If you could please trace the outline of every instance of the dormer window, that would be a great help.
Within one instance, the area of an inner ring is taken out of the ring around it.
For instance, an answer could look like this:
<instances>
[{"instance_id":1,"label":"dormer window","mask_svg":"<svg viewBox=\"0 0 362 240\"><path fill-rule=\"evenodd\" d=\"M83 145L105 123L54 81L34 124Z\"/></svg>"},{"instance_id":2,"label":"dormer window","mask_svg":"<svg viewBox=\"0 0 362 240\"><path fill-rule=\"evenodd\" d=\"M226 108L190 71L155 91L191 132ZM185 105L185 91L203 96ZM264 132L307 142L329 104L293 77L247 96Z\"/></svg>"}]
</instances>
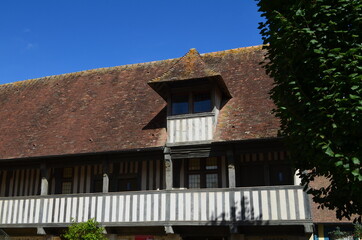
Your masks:
<instances>
[{"instance_id":1,"label":"dormer window","mask_svg":"<svg viewBox=\"0 0 362 240\"><path fill-rule=\"evenodd\" d=\"M171 115L175 115L188 114L194 113L211 112L212 110L212 104L210 92L192 92L188 94L176 94L172 95L171 100Z\"/></svg>"},{"instance_id":2,"label":"dormer window","mask_svg":"<svg viewBox=\"0 0 362 240\"><path fill-rule=\"evenodd\" d=\"M170 69L147 83L167 102L167 144L180 144L207 141L212 141L217 124L218 115L222 106L231 96L227 87L221 74L206 63L201 55L195 49L191 49L188 53L177 61Z\"/></svg>"}]
</instances>

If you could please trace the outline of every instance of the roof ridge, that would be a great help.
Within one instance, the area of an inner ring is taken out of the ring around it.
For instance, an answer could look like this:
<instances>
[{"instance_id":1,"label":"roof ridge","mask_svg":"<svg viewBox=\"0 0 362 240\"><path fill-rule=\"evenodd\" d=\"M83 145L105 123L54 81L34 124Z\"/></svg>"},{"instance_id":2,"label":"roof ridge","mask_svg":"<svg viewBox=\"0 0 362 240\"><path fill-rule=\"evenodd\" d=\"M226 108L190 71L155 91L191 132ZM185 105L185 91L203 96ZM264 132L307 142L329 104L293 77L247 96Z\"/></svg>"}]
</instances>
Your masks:
<instances>
[{"instance_id":1,"label":"roof ridge","mask_svg":"<svg viewBox=\"0 0 362 240\"><path fill-rule=\"evenodd\" d=\"M109 67L97 68L67 73L53 75L45 76L37 78L32 78L4 84L0 84L0 89L24 84L29 83L36 81L42 81L53 80L65 77L75 76L97 72L112 71L110 70L122 69L143 65L147 65L151 64L158 63L168 62L176 60L181 60L185 55L183 56L178 58L174 58L145 62L128 64ZM265 45L255 45L257 46L252 46L236 48L232 49L211 52L199 54L201 57L210 55L221 54L229 52L233 52L241 50L256 49L260 49Z\"/></svg>"},{"instance_id":2,"label":"roof ridge","mask_svg":"<svg viewBox=\"0 0 362 240\"><path fill-rule=\"evenodd\" d=\"M221 54L230 52L234 52L242 50L252 50L256 49L254 50L262 49L264 45L265 44L260 44L262 45L256 45L252 46L242 47L230 49L218 51L203 53L199 55L204 56L217 54Z\"/></svg>"},{"instance_id":3,"label":"roof ridge","mask_svg":"<svg viewBox=\"0 0 362 240\"><path fill-rule=\"evenodd\" d=\"M142 65L147 65L157 63L169 62L177 59L179 58L170 58L172 59L167 59L138 63L134 63L130 64L107 67L97 68L67 73L53 75L45 76L37 78L32 78L4 84L0 84L0 89L3 88L19 85L28 83L36 81L45 81L55 79L60 79L65 77L76 76L84 74L88 74L96 72L101 73L101 72L110 71L118 69L125 69Z\"/></svg>"}]
</instances>

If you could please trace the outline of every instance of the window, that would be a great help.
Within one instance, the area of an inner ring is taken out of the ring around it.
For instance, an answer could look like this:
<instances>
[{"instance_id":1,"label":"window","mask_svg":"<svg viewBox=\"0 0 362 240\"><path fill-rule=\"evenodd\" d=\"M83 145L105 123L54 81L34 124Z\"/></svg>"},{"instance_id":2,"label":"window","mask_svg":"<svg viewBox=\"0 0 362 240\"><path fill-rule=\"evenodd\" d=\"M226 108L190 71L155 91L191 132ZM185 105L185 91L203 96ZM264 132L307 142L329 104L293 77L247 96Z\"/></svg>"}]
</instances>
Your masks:
<instances>
[{"instance_id":1,"label":"window","mask_svg":"<svg viewBox=\"0 0 362 240\"><path fill-rule=\"evenodd\" d=\"M189 113L189 99L187 95L176 95L172 97L172 115L186 114Z\"/></svg>"},{"instance_id":2,"label":"window","mask_svg":"<svg viewBox=\"0 0 362 240\"><path fill-rule=\"evenodd\" d=\"M198 158L188 159L187 164L188 162L187 169L187 175L186 179L188 188L217 188L221 186L220 175L220 167L216 157L209 158Z\"/></svg>"},{"instance_id":3,"label":"window","mask_svg":"<svg viewBox=\"0 0 362 240\"><path fill-rule=\"evenodd\" d=\"M171 113L172 115L176 115L192 113L211 112L212 110L212 106L211 97L209 92L192 92L188 94L176 94L172 96L171 101Z\"/></svg>"},{"instance_id":4,"label":"window","mask_svg":"<svg viewBox=\"0 0 362 240\"><path fill-rule=\"evenodd\" d=\"M198 93L193 95L193 113L208 112L209 112L212 110L210 94L208 93Z\"/></svg>"}]
</instances>

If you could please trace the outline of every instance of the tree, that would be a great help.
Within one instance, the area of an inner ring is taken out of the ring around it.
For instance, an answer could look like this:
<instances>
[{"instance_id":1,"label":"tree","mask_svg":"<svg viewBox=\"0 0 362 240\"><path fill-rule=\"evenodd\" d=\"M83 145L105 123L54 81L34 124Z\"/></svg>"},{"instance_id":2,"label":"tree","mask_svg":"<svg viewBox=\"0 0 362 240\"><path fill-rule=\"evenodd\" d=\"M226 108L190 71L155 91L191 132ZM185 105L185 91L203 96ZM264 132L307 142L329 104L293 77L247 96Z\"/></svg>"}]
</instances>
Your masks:
<instances>
[{"instance_id":1,"label":"tree","mask_svg":"<svg viewBox=\"0 0 362 240\"><path fill-rule=\"evenodd\" d=\"M70 225L65 233L62 237L67 240L107 240L103 232L104 232L104 228L99 226L99 223L97 222L93 219L90 219L86 222L80 223L74 222Z\"/></svg>"},{"instance_id":2,"label":"tree","mask_svg":"<svg viewBox=\"0 0 362 240\"><path fill-rule=\"evenodd\" d=\"M319 203L321 208L335 209L338 218L346 217L350 219L353 214L362 215L362 173L361 169L362 151L362 41L362 4L361 0L258 0L259 10L266 19L265 23L259 23L267 54L264 65L268 74L276 81L270 94L277 108L273 111L281 121L281 129L280 134L285 137L287 146L295 166L298 170L303 182L307 187L317 177L325 177L330 181L328 186L317 188L309 188L308 193L312 193L314 202Z\"/></svg>"}]
</instances>

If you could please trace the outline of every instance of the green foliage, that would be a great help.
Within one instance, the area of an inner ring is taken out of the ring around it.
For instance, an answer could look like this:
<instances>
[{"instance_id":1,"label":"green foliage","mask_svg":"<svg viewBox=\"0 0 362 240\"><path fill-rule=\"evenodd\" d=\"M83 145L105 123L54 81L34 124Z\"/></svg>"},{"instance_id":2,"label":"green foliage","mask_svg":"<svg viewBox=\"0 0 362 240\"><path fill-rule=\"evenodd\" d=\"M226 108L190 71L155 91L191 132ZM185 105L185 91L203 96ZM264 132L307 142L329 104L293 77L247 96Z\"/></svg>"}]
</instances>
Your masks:
<instances>
[{"instance_id":1,"label":"green foliage","mask_svg":"<svg viewBox=\"0 0 362 240\"><path fill-rule=\"evenodd\" d=\"M332 238L333 239L342 239L348 237L353 236L353 239L360 239L362 236L362 225L358 223L354 224L354 231L352 232L340 231L342 230L338 227L336 227L336 229L328 233Z\"/></svg>"},{"instance_id":2,"label":"green foliage","mask_svg":"<svg viewBox=\"0 0 362 240\"><path fill-rule=\"evenodd\" d=\"M320 176L328 178L330 182L329 186L309 189L314 201L320 204L322 208L336 209L337 218L345 217L349 219L353 214L362 215L362 172L361 168L362 154L362 31L362 0L259 0L258 5L266 21L260 24L261 32L267 52L267 60L264 64L268 74L275 79L275 84L271 92L271 97L276 105L275 113L281 120L281 135L285 136L292 157L304 184L308 187L311 181Z\"/></svg>"},{"instance_id":3,"label":"green foliage","mask_svg":"<svg viewBox=\"0 0 362 240\"><path fill-rule=\"evenodd\" d=\"M362 239L362 224L357 223L356 225L355 223L354 230L354 237L356 237L360 239Z\"/></svg>"},{"instance_id":4,"label":"green foliage","mask_svg":"<svg viewBox=\"0 0 362 240\"><path fill-rule=\"evenodd\" d=\"M333 231L329 232L329 236L333 237L331 238L334 239L340 239L345 238L351 236L352 233L348 232L341 231L339 227L335 227L337 228Z\"/></svg>"},{"instance_id":5,"label":"green foliage","mask_svg":"<svg viewBox=\"0 0 362 240\"><path fill-rule=\"evenodd\" d=\"M97 222L93 219L89 219L87 222L79 223L73 221L73 222L68 228L66 232L62 237L67 240L107 240L107 239L103 233L104 229L103 227L100 227L98 222Z\"/></svg>"}]
</instances>

